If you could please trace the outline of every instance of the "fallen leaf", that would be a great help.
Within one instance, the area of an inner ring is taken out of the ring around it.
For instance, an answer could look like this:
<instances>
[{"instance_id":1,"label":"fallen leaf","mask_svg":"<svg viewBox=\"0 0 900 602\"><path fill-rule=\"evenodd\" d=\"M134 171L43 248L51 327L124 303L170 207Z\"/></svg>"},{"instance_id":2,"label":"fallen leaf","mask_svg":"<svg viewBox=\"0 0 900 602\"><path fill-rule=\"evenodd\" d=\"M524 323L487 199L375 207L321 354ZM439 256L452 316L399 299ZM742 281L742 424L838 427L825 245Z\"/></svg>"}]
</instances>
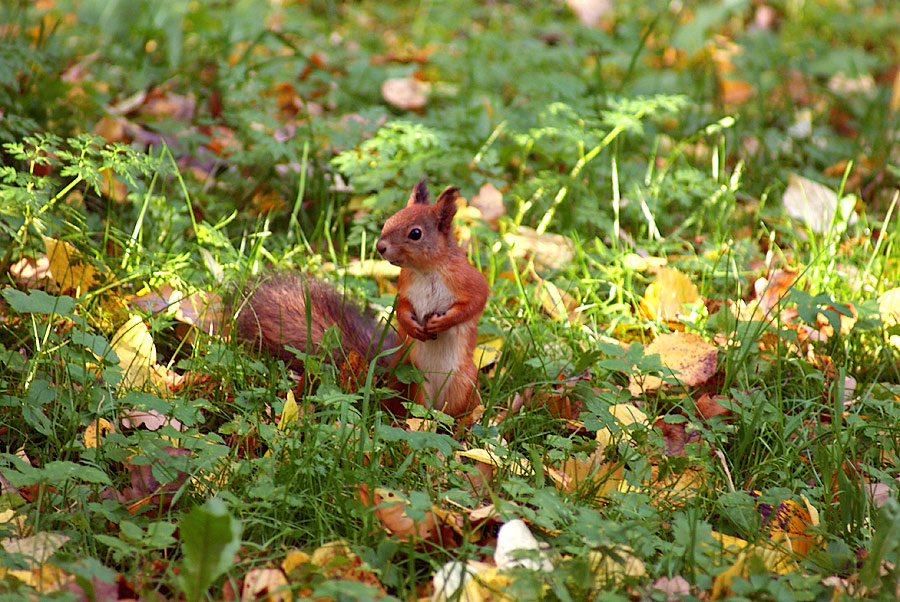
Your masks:
<instances>
[{"instance_id":1,"label":"fallen leaf","mask_svg":"<svg viewBox=\"0 0 900 602\"><path fill-rule=\"evenodd\" d=\"M586 554L594 577L594 584L597 591L604 591L611 582L615 584L622 584L626 578L638 578L646 576L646 568L642 560L635 555L631 549L625 546L617 546L608 550L591 550Z\"/></svg>"},{"instance_id":2,"label":"fallen leaf","mask_svg":"<svg viewBox=\"0 0 900 602\"><path fill-rule=\"evenodd\" d=\"M103 418L98 418L90 423L85 429L82 441L87 449L99 447L102 443L103 439L108 433L115 432L115 429L109 421Z\"/></svg>"},{"instance_id":3,"label":"fallen leaf","mask_svg":"<svg viewBox=\"0 0 900 602\"><path fill-rule=\"evenodd\" d=\"M38 568L47 562L51 556L70 540L69 536L59 533L41 531L31 536L22 538L7 538L0 540L0 545L8 554L18 554L23 556L26 563L33 569Z\"/></svg>"},{"instance_id":4,"label":"fallen leaf","mask_svg":"<svg viewBox=\"0 0 900 602\"><path fill-rule=\"evenodd\" d=\"M675 602L690 594L690 585L688 581L680 575L672 577L662 577L654 581L651 587L666 594L666 598L667 602Z\"/></svg>"},{"instance_id":5,"label":"fallen leaf","mask_svg":"<svg viewBox=\"0 0 900 602\"><path fill-rule=\"evenodd\" d=\"M732 411L719 403L716 399L727 400L728 396L716 395L711 396L705 392L695 403L696 407L696 414L706 420L718 416L728 417L732 415Z\"/></svg>"},{"instance_id":6,"label":"fallen leaf","mask_svg":"<svg viewBox=\"0 0 900 602\"><path fill-rule=\"evenodd\" d=\"M888 290L878 297L879 308L879 312L883 326L886 330L900 323L900 287ZM886 333L886 337L890 344L896 348L900 348L900 335L891 335Z\"/></svg>"},{"instance_id":7,"label":"fallen leaf","mask_svg":"<svg viewBox=\"0 0 900 602\"><path fill-rule=\"evenodd\" d=\"M38 288L41 283L52 278L50 271L50 263L47 255L42 255L38 257L24 257L12 264L9 269L9 274L17 284L27 289Z\"/></svg>"},{"instance_id":8,"label":"fallen leaf","mask_svg":"<svg viewBox=\"0 0 900 602\"><path fill-rule=\"evenodd\" d=\"M620 438L626 441L631 441L630 428L622 428L635 424L644 427L649 427L649 421L647 416L643 411L632 404L625 403L623 404L615 404L609 407L609 411L613 416L617 423L618 427L615 432L609 427L604 427L598 430L595 437L599 445L598 449L603 450L613 442Z\"/></svg>"},{"instance_id":9,"label":"fallen leaf","mask_svg":"<svg viewBox=\"0 0 900 602\"><path fill-rule=\"evenodd\" d=\"M496 362L504 343L503 337L495 337L478 344L475 348L473 358L477 368L480 371Z\"/></svg>"},{"instance_id":10,"label":"fallen leaf","mask_svg":"<svg viewBox=\"0 0 900 602\"><path fill-rule=\"evenodd\" d=\"M568 292L559 288L549 280L538 279L540 301L543 308L546 313L556 320L565 324L580 322L582 319L582 314L576 311L579 305L575 298Z\"/></svg>"},{"instance_id":11,"label":"fallen leaf","mask_svg":"<svg viewBox=\"0 0 900 602\"><path fill-rule=\"evenodd\" d=\"M728 77L718 80L719 96L723 104L730 106L739 106L744 104L756 95L755 87L751 83L744 81Z\"/></svg>"},{"instance_id":12,"label":"fallen leaf","mask_svg":"<svg viewBox=\"0 0 900 602\"><path fill-rule=\"evenodd\" d=\"M754 289L758 302L757 306L763 315L753 317L756 320L771 319L770 310L775 307L788 292L798 276L797 272L789 270L776 269L766 278L760 278L754 284Z\"/></svg>"},{"instance_id":13,"label":"fallen leaf","mask_svg":"<svg viewBox=\"0 0 900 602\"><path fill-rule=\"evenodd\" d=\"M50 273L61 292L74 291L76 298L91 289L98 281L96 269L69 243L44 236L42 236L44 242L49 263Z\"/></svg>"},{"instance_id":14,"label":"fallen leaf","mask_svg":"<svg viewBox=\"0 0 900 602\"><path fill-rule=\"evenodd\" d=\"M528 258L533 257L537 264L554 269L560 269L573 260L573 242L565 236L547 233L538 234L535 230L521 225L515 233L511 232L504 234L504 241L510 246L513 257L520 258Z\"/></svg>"},{"instance_id":15,"label":"fallen leaf","mask_svg":"<svg viewBox=\"0 0 900 602\"><path fill-rule=\"evenodd\" d=\"M469 201L469 205L479 210L483 218L492 228L496 228L498 219L506 213L506 209L503 203L503 195L492 183L488 182L481 186L478 193Z\"/></svg>"},{"instance_id":16,"label":"fallen leaf","mask_svg":"<svg viewBox=\"0 0 900 602\"><path fill-rule=\"evenodd\" d=\"M600 25L602 19L611 12L613 7L612 0L566 0L566 3L576 16L581 24L591 27L596 27Z\"/></svg>"},{"instance_id":17,"label":"fallen leaf","mask_svg":"<svg viewBox=\"0 0 900 602\"><path fill-rule=\"evenodd\" d=\"M857 217L853 210L855 203L854 197L845 197L839 201L835 192L826 186L793 173L789 177L789 182L782 198L782 203L788 215L796 219L801 220L815 233L820 234L826 233L831 226L833 218L838 225L845 220L849 225L857 222ZM835 215L839 210L843 215Z\"/></svg>"},{"instance_id":18,"label":"fallen leaf","mask_svg":"<svg viewBox=\"0 0 900 602\"><path fill-rule=\"evenodd\" d=\"M262 600L266 602L289 602L293 599L289 584L283 572L277 568L255 568L248 571L243 580L243 585L240 598L240 602L252 602L258 600Z\"/></svg>"},{"instance_id":19,"label":"fallen leaf","mask_svg":"<svg viewBox=\"0 0 900 602\"><path fill-rule=\"evenodd\" d=\"M717 349L694 333L682 333L662 334L643 350L645 355L659 354L662 365L682 384L689 387L704 383L715 373L717 366ZM629 391L636 396L644 392L659 389L664 383L663 379L657 376L632 374L629 378Z\"/></svg>"},{"instance_id":20,"label":"fallen leaf","mask_svg":"<svg viewBox=\"0 0 900 602\"><path fill-rule=\"evenodd\" d=\"M666 265L668 260L662 257L649 256L645 257L634 253L627 253L622 257L621 262L626 269L637 271L645 271L662 267Z\"/></svg>"},{"instance_id":21,"label":"fallen leaf","mask_svg":"<svg viewBox=\"0 0 900 602\"><path fill-rule=\"evenodd\" d=\"M650 320L674 321L681 317L688 317L703 305L697 287L686 274L674 268L664 267L659 270L656 280L648 285L645 294L640 303L641 310Z\"/></svg>"},{"instance_id":22,"label":"fallen leaf","mask_svg":"<svg viewBox=\"0 0 900 602\"><path fill-rule=\"evenodd\" d=\"M500 529L497 536L497 542L494 554L494 560L499 571L519 567L535 571L549 572L553 570L553 565L542 550L538 542L521 518L507 521Z\"/></svg>"},{"instance_id":23,"label":"fallen leaf","mask_svg":"<svg viewBox=\"0 0 900 602\"><path fill-rule=\"evenodd\" d=\"M390 104L398 108L406 110L417 110L423 108L426 103L430 85L411 77L405 77L403 78L391 78L384 81L381 87L381 93L384 99Z\"/></svg>"},{"instance_id":24,"label":"fallen leaf","mask_svg":"<svg viewBox=\"0 0 900 602\"><path fill-rule=\"evenodd\" d=\"M375 488L370 500L368 489L365 485L361 485L359 489L361 499L365 505L371 508L388 532L404 540L414 537L427 540L433 537L436 533L434 512L430 511L425 512L424 520L419 521L411 518L407 515L406 510L408 503L395 492L382 488Z\"/></svg>"},{"instance_id":25,"label":"fallen leaf","mask_svg":"<svg viewBox=\"0 0 900 602\"><path fill-rule=\"evenodd\" d=\"M156 348L149 331L140 317L132 315L125 324L121 326L112 338L112 347L119 359L119 364L123 373L123 377L118 389L140 389L150 380L151 366L156 365Z\"/></svg>"}]
</instances>

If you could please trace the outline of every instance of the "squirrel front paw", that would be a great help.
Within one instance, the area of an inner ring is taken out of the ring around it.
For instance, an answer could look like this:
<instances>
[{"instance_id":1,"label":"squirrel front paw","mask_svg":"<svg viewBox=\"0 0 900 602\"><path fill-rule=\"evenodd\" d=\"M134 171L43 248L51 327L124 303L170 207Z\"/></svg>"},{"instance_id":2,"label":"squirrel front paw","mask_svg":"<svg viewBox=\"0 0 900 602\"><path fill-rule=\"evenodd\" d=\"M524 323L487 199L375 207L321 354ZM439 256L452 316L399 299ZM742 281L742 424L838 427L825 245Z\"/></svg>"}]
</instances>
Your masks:
<instances>
[{"instance_id":1,"label":"squirrel front paw","mask_svg":"<svg viewBox=\"0 0 900 602\"><path fill-rule=\"evenodd\" d=\"M424 341L430 338L426 328L419 323L414 313L410 312L408 316L406 316L406 320L403 320L405 329L408 335L415 339Z\"/></svg>"},{"instance_id":2,"label":"squirrel front paw","mask_svg":"<svg viewBox=\"0 0 900 602\"><path fill-rule=\"evenodd\" d=\"M448 327L444 322L443 318L447 312L436 312L429 315L426 320L425 327L426 332L428 333L431 339L436 339L438 333L447 329Z\"/></svg>"}]
</instances>

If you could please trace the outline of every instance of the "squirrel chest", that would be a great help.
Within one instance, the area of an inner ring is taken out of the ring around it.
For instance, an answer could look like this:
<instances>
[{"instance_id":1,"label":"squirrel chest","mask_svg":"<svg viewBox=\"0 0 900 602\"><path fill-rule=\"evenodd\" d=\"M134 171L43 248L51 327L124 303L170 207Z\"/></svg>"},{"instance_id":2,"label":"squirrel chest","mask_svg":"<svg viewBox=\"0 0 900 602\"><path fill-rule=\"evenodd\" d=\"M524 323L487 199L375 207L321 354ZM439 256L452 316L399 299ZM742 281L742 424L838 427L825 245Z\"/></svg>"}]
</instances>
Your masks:
<instances>
[{"instance_id":1,"label":"squirrel chest","mask_svg":"<svg viewBox=\"0 0 900 602\"><path fill-rule=\"evenodd\" d=\"M468 359L468 341L470 334L478 325L473 321L467 321L456 325L440 333L432 340L417 340L413 342L410 353L412 361L422 372L425 380L424 388L432 406L443 409L452 388L451 382L462 377L458 372L459 367ZM435 270L430 272L413 272L405 293L413 306L418 321L423 324L432 313L440 315L450 310L457 298L443 281L438 272Z\"/></svg>"}]
</instances>

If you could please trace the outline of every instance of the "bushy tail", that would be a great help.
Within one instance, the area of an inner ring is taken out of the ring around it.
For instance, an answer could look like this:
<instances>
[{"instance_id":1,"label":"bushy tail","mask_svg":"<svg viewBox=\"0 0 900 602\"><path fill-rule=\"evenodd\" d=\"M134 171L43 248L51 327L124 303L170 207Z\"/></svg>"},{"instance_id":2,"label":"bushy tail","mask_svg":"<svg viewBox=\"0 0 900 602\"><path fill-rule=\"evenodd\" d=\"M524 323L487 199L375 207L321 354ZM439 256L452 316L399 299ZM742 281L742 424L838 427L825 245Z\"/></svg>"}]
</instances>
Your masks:
<instances>
[{"instance_id":1,"label":"bushy tail","mask_svg":"<svg viewBox=\"0 0 900 602\"><path fill-rule=\"evenodd\" d=\"M232 305L235 313L235 331L238 338L283 360L297 370L302 370L302 362L284 346L314 353L321 351L320 343L326 330L337 324L342 348L329 351L334 362L338 364L347 359L352 350L368 363L378 356L381 350L396 348L399 344L396 333L348 300L327 283L298 274L276 274L246 287L235 299ZM386 368L394 364L397 358L395 353L378 359L378 364Z\"/></svg>"}]
</instances>

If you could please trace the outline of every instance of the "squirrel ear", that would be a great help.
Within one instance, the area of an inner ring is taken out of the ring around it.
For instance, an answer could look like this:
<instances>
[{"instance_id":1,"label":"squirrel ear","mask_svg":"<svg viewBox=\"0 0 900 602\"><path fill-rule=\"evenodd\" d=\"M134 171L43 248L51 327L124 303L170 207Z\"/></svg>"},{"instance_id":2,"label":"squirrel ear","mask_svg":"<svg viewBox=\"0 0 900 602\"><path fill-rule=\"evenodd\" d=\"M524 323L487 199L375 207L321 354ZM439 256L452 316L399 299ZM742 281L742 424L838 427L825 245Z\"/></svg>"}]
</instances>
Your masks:
<instances>
[{"instance_id":1,"label":"squirrel ear","mask_svg":"<svg viewBox=\"0 0 900 602\"><path fill-rule=\"evenodd\" d=\"M459 188L454 186L449 186L442 191L436 202L436 206L438 213L438 228L441 233L448 234L451 232L453 219L457 211L456 201L458 197Z\"/></svg>"},{"instance_id":2,"label":"squirrel ear","mask_svg":"<svg viewBox=\"0 0 900 602\"><path fill-rule=\"evenodd\" d=\"M427 178L422 178L416 185L411 193L406 206L410 206L416 204L428 204Z\"/></svg>"}]
</instances>

